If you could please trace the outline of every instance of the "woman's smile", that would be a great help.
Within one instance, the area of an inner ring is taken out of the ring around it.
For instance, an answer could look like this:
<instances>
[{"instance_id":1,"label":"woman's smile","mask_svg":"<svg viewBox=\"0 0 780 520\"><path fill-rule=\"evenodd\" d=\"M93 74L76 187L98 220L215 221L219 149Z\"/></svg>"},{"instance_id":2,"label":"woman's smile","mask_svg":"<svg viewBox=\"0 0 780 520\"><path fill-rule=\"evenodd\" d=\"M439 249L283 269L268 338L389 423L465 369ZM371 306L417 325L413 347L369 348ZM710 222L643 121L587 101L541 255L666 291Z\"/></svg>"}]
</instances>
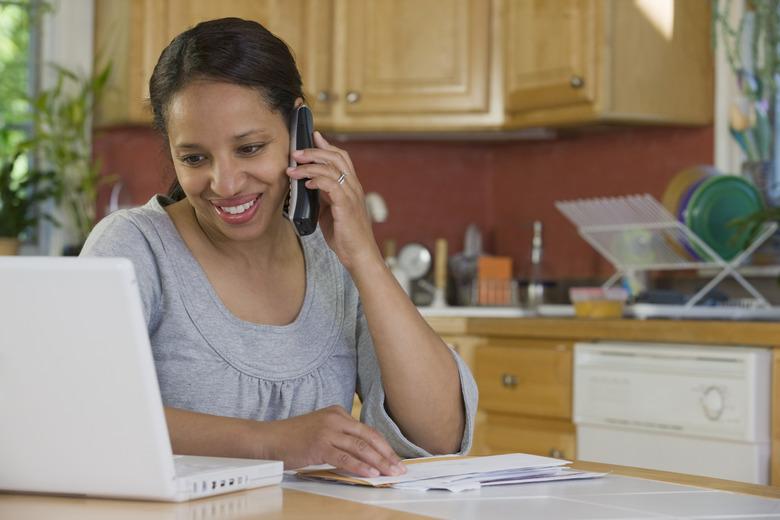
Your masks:
<instances>
[{"instance_id":1,"label":"woman's smile","mask_svg":"<svg viewBox=\"0 0 780 520\"><path fill-rule=\"evenodd\" d=\"M251 220L257 212L261 205L262 193L248 196L236 197L229 199L219 199L210 201L220 219L225 223L235 225L243 224Z\"/></svg>"}]
</instances>

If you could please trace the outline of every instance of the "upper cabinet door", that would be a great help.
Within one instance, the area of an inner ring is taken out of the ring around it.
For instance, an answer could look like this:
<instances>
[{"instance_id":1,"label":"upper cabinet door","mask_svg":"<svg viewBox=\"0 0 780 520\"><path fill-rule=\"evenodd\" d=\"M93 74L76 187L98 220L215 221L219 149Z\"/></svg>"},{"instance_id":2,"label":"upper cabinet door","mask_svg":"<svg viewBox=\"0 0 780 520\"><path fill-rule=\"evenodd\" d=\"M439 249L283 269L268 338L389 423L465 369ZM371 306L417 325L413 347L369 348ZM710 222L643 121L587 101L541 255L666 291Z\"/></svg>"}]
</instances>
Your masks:
<instances>
[{"instance_id":1,"label":"upper cabinet door","mask_svg":"<svg viewBox=\"0 0 780 520\"><path fill-rule=\"evenodd\" d=\"M115 58L110 93L100 107L100 123L125 122L148 122L152 117L144 103L148 96L148 82L161 53L175 36L202 21L225 17L236 17L258 21L288 44L295 58L304 83L304 95L317 114L326 116L330 113L331 101L333 38L333 0L233 0L225 1L203 0L96 0L96 42L98 52Z\"/></svg>"},{"instance_id":2,"label":"upper cabinet door","mask_svg":"<svg viewBox=\"0 0 780 520\"><path fill-rule=\"evenodd\" d=\"M230 16L257 21L287 43L295 57L304 82L304 90L308 101L317 111L327 111L332 81L332 62L333 46L332 42L333 10L332 0L235 0L225 1L203 0L169 0L159 3L164 11L160 17L168 41L187 28L205 20Z\"/></svg>"},{"instance_id":3,"label":"upper cabinet door","mask_svg":"<svg viewBox=\"0 0 780 520\"><path fill-rule=\"evenodd\" d=\"M340 5L340 18L345 23L337 28L340 40L342 73L335 75L344 81L339 87L346 115L386 113L391 114L420 114L484 112L488 109L490 39L488 33L491 2L484 0L347 0Z\"/></svg>"},{"instance_id":4,"label":"upper cabinet door","mask_svg":"<svg viewBox=\"0 0 780 520\"><path fill-rule=\"evenodd\" d=\"M333 0L275 0L267 18L259 20L270 30L286 42L291 49L303 81L304 94L308 105L312 108L315 118L315 126L325 123L329 124L335 97L333 90L333 56L334 52L333 39L334 15Z\"/></svg>"},{"instance_id":5,"label":"upper cabinet door","mask_svg":"<svg viewBox=\"0 0 780 520\"><path fill-rule=\"evenodd\" d=\"M600 5L594 0L506 0L504 21L506 110L512 112L595 102L598 86L597 70Z\"/></svg>"}]
</instances>

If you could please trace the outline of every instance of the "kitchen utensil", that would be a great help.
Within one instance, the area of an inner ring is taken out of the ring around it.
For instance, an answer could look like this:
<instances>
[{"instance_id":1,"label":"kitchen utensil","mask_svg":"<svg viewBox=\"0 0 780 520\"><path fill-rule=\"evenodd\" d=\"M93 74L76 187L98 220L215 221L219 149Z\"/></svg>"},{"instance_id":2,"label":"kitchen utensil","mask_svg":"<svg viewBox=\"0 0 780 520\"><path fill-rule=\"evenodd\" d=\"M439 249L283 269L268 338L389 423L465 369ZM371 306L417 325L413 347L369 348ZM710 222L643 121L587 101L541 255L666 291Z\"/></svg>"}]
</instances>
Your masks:
<instances>
[{"instance_id":1,"label":"kitchen utensil","mask_svg":"<svg viewBox=\"0 0 780 520\"><path fill-rule=\"evenodd\" d=\"M404 270L411 280L416 280L422 278L429 272L432 262L432 257L430 252L424 245L417 243L409 243L402 247L398 256L398 262L401 268Z\"/></svg>"},{"instance_id":2,"label":"kitchen utensil","mask_svg":"<svg viewBox=\"0 0 780 520\"><path fill-rule=\"evenodd\" d=\"M482 253L482 241L481 232L476 224L470 223L466 230L464 238L464 251L453 255L449 260L449 269L455 284L456 302L461 305L471 305L475 303L472 289L476 278L477 268L477 259Z\"/></svg>"},{"instance_id":3,"label":"kitchen utensil","mask_svg":"<svg viewBox=\"0 0 780 520\"><path fill-rule=\"evenodd\" d=\"M684 219L687 226L719 255L726 260L730 260L736 256L746 247L750 237L750 229L735 225L735 220L749 216L763 209L763 202L760 194L753 184L741 177L730 175L719 175L705 180L693 193L685 211ZM701 257L707 257L706 252L696 245L692 244Z\"/></svg>"},{"instance_id":4,"label":"kitchen utensil","mask_svg":"<svg viewBox=\"0 0 780 520\"><path fill-rule=\"evenodd\" d=\"M778 223L765 221L750 237L749 243L743 253L726 262L686 225L681 223L660 206L652 196L646 194L620 197L605 197L556 202L555 206L576 226L580 235L617 268L615 273L603 285L608 288L630 271L671 270L712 268L716 271L709 282L686 302L685 309L692 307L711 289L729 276L746 290L756 300L756 306L769 307L769 303L754 286L747 281L736 269L747 256L763 244L778 228ZM620 256L620 251L614 248L616 234L622 234L637 229L642 229L653 233L652 243L656 246L654 262L635 266L627 259ZM681 256L670 248L666 239L670 234L683 238L712 252L706 258L696 261Z\"/></svg>"},{"instance_id":5,"label":"kitchen utensil","mask_svg":"<svg viewBox=\"0 0 780 520\"><path fill-rule=\"evenodd\" d=\"M375 192L368 192L365 196L364 202L371 221L378 223L382 223L386 221L388 216L388 211L387 206L382 196Z\"/></svg>"},{"instance_id":6,"label":"kitchen utensil","mask_svg":"<svg viewBox=\"0 0 780 520\"><path fill-rule=\"evenodd\" d=\"M384 245L385 251L385 260L386 264L397 281L407 295L411 293L411 288L409 276L403 268L399 265L399 261L396 255L396 242L392 239L386 240Z\"/></svg>"},{"instance_id":7,"label":"kitchen utensil","mask_svg":"<svg viewBox=\"0 0 780 520\"><path fill-rule=\"evenodd\" d=\"M708 177L704 177L693 182L686 190L683 194L678 207L678 211L675 215L679 221L685 223L685 216L691 199L696 190ZM701 258L697 251L685 237L680 237L679 242L683 247L685 252L693 259L697 259Z\"/></svg>"},{"instance_id":8,"label":"kitchen utensil","mask_svg":"<svg viewBox=\"0 0 780 520\"><path fill-rule=\"evenodd\" d=\"M697 165L685 169L677 173L669 182L662 196L661 201L663 205L672 215L677 216L680 214L680 204L681 200L692 185L702 179L718 174L718 171L714 167L703 165Z\"/></svg>"},{"instance_id":9,"label":"kitchen utensil","mask_svg":"<svg viewBox=\"0 0 780 520\"><path fill-rule=\"evenodd\" d=\"M432 307L447 307L446 297L447 277L447 253L448 247L447 240L441 238L436 240L435 247L434 284L435 287L433 300L431 304Z\"/></svg>"},{"instance_id":10,"label":"kitchen utensil","mask_svg":"<svg viewBox=\"0 0 780 520\"><path fill-rule=\"evenodd\" d=\"M542 234L543 226L541 221L534 221L533 226L533 234L531 252L531 265L527 289L526 300L526 304L529 309L535 310L543 303L544 295L544 286L542 278L543 235Z\"/></svg>"},{"instance_id":11,"label":"kitchen utensil","mask_svg":"<svg viewBox=\"0 0 780 520\"><path fill-rule=\"evenodd\" d=\"M464 240L464 249L463 253L467 256L474 257L480 256L483 252L482 247L482 235L477 224L471 223L467 228Z\"/></svg>"},{"instance_id":12,"label":"kitchen utensil","mask_svg":"<svg viewBox=\"0 0 780 520\"><path fill-rule=\"evenodd\" d=\"M664 207L677 219L684 223L683 212L693 191L704 179L714 176L720 173L714 167L705 165L697 165L685 169L676 174L668 183L661 200ZM672 248L683 257L689 256L694 259L698 258L695 251L683 237L679 237L672 234L667 234L667 241Z\"/></svg>"}]
</instances>

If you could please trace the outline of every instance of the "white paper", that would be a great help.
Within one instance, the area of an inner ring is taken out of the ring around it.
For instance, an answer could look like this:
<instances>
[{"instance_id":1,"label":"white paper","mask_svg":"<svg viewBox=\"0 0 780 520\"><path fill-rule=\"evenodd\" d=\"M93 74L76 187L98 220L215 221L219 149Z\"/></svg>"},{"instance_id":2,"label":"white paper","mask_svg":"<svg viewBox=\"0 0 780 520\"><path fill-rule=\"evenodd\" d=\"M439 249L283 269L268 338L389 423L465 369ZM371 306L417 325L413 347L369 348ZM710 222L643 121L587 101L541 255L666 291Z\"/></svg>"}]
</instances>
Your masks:
<instances>
[{"instance_id":1,"label":"white paper","mask_svg":"<svg viewBox=\"0 0 780 520\"><path fill-rule=\"evenodd\" d=\"M503 478L489 478L483 481L479 475L461 479L431 479L395 484L391 487L407 490L425 491L432 490L445 490L453 492L460 492L470 490L476 490L482 487L502 485L517 484L552 481L596 478L603 477L606 473L596 473L557 468L557 471L513 476L507 475Z\"/></svg>"},{"instance_id":2,"label":"white paper","mask_svg":"<svg viewBox=\"0 0 780 520\"><path fill-rule=\"evenodd\" d=\"M425 462L415 460L415 464L407 464L407 473L397 476L382 476L371 478L361 477L349 472L341 471L336 472L342 475L358 478L372 485L393 484L421 480L447 477L472 475L511 470L528 470L542 468L553 468L563 466L570 463L570 461L526 454L512 454L466 458L435 460L442 457L434 457Z\"/></svg>"}]
</instances>

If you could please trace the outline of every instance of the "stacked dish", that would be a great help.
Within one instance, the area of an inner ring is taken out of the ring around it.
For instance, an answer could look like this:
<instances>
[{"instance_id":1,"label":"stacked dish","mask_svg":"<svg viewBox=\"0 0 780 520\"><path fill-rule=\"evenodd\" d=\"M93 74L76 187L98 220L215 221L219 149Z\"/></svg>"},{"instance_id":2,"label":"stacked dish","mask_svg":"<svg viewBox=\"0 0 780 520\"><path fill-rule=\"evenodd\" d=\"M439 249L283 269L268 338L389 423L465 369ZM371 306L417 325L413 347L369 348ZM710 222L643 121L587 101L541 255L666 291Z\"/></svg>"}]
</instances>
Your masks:
<instances>
[{"instance_id":1,"label":"stacked dish","mask_svg":"<svg viewBox=\"0 0 780 520\"><path fill-rule=\"evenodd\" d=\"M671 180L662 196L662 203L678 220L684 224L711 249L724 260L731 260L746 248L750 239L752 230L749 226L740 225L739 221L763 209L764 205L760 194L754 185L743 177L719 174L714 168L707 166L697 166L681 171ZM672 244L678 252L685 251L690 258L708 261L715 260L707 252L705 248L694 242L677 237Z\"/></svg>"}]
</instances>

